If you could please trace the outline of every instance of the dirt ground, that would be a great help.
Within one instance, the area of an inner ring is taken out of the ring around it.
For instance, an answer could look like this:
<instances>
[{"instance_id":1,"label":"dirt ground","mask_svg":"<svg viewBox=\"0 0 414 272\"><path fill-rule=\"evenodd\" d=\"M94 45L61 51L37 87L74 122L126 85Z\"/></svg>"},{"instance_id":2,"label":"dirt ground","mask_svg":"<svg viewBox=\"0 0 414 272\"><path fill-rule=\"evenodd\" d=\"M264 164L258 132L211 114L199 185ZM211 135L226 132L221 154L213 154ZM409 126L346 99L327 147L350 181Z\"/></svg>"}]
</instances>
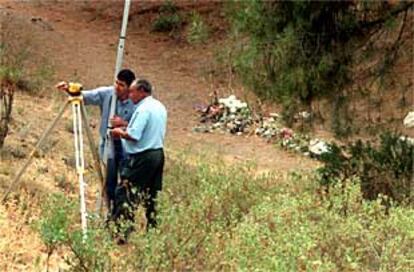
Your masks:
<instances>
[{"instance_id":1,"label":"dirt ground","mask_svg":"<svg viewBox=\"0 0 414 272\"><path fill-rule=\"evenodd\" d=\"M296 170L313 165L298 155L289 154L276 148L272 148L261 139L254 136L244 136L238 137L227 135L200 134L192 132L192 128L197 122L197 116L193 108L193 104L209 101L208 95L212 92L212 84L206 80L202 73L203 68L208 67L212 62L214 43L209 45L194 47L182 42L174 42L163 34L150 33L148 27L150 16L134 15L137 3L133 2L124 59L124 67L130 67L141 77L149 79L155 86L155 94L167 107L169 115L167 143L168 148L179 148L202 150L206 148L216 150L224 155L236 160L253 160L267 168L278 170ZM41 51L52 61L56 70L57 79L70 79L74 77L82 82L86 88L112 84L112 80L120 21L122 3L114 1L114 10L106 16L96 19L96 11L93 11L93 5L82 6L82 1L71 3L55 1L55 5L42 4L30 3L7 2L6 10L18 16L26 17L28 21L39 17L41 21L33 22L40 30L40 35L44 35ZM40 99L39 104L48 103L47 99ZM50 87L50 92L55 91Z\"/></svg>"},{"instance_id":2,"label":"dirt ground","mask_svg":"<svg viewBox=\"0 0 414 272\"><path fill-rule=\"evenodd\" d=\"M163 34L154 34L149 31L150 21L154 14L139 11L151 8L155 1L140 2L134 1L132 5L123 67L130 67L141 77L149 79L155 86L155 96L165 103L169 114L167 138L167 155L183 151L190 154L217 154L230 163L237 162L254 162L260 171L276 171L285 174L291 171L314 169L316 163L305 157L284 151L267 143L263 140L254 136L233 136L225 134L202 134L191 131L198 120L192 105L208 101L210 95L218 80L208 80L202 72L212 67L213 53L220 40L216 37L206 45L193 46ZM97 2L88 4L84 1L8 1L0 0L0 10L26 23L40 42L39 52L54 67L55 80L76 80L82 82L86 88L112 84L113 73L122 11L122 1ZM19 92L16 96L12 127L0 165L0 178L3 184L8 184L25 159L16 159L16 153L28 153L47 126L55 116L64 98L53 89L54 82L50 82L45 94L35 96ZM49 137L44 154L36 158L23 179L22 189L27 192L25 199L30 201L30 192L35 190L44 195L60 190L73 195L77 194L77 186L66 181L77 180L71 165L72 144L71 123L71 112L67 111L59 125ZM2 271L31 271L42 270L46 254L39 238L30 226L36 219L37 209L31 210L23 207L17 202L7 208L0 206L0 267ZM95 109L90 116L96 134L99 115ZM58 256L51 260L52 267L57 267L62 261ZM88 195L89 206L93 205L94 193L89 190ZM93 169L90 162L87 167L87 176L93 176ZM86 161L91 162L91 156L87 152ZM227 89L222 95L231 94Z\"/></svg>"}]
</instances>

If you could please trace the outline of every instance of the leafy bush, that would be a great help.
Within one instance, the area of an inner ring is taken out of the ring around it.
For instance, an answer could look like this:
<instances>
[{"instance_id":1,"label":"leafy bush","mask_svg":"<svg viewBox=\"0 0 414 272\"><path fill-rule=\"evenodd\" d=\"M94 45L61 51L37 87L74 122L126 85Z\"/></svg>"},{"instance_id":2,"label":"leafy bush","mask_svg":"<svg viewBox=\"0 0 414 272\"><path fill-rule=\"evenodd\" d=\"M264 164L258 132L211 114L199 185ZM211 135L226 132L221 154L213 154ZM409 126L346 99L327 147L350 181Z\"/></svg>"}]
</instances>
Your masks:
<instances>
[{"instance_id":1,"label":"leafy bush","mask_svg":"<svg viewBox=\"0 0 414 272\"><path fill-rule=\"evenodd\" d=\"M103 228L89 227L86 238L80 230L71 232L70 234L67 245L73 254L67 257L66 261L73 271L95 271L100 272L111 271L112 263L110 253L113 248L112 243L109 236Z\"/></svg>"},{"instance_id":2,"label":"leafy bush","mask_svg":"<svg viewBox=\"0 0 414 272\"><path fill-rule=\"evenodd\" d=\"M208 28L206 24L198 13L194 12L193 11L191 18L190 24L187 35L187 41L192 44L202 43L206 41L207 40L209 35L208 30Z\"/></svg>"},{"instance_id":3,"label":"leafy bush","mask_svg":"<svg viewBox=\"0 0 414 272\"><path fill-rule=\"evenodd\" d=\"M320 184L327 185L339 181L344 182L349 181L351 178L358 177L364 198L372 200L375 199L380 195L385 195L396 201L400 202L409 198L412 193L412 180L414 171L413 167L414 159L414 144L405 138L390 133L386 133L380 136L380 143L378 147L373 146L370 142L365 143L359 141L347 147L340 147L334 144L330 146L331 152L322 154L321 160L326 164L318 170L321 175Z\"/></svg>"},{"instance_id":4,"label":"leafy bush","mask_svg":"<svg viewBox=\"0 0 414 272\"><path fill-rule=\"evenodd\" d=\"M72 254L65 256L66 263L75 271L109 271L111 266L111 259L109 255L112 243L107 232L98 224L94 218L89 218L87 235L84 236L77 223L80 217L76 215L78 210L74 202L68 199L63 194L55 194L46 200L42 207L41 218L37 226L41 238L47 249L47 267L48 269L50 256L59 248L68 248Z\"/></svg>"},{"instance_id":5,"label":"leafy bush","mask_svg":"<svg viewBox=\"0 0 414 272\"><path fill-rule=\"evenodd\" d=\"M345 32L341 37L333 35L330 31L340 31L345 27L353 24L356 18L349 10L350 2L283 2L243 1L235 3L237 7L231 14L234 27L234 32L239 41L236 45L239 54L235 61L235 66L238 72L247 77L248 81L260 95L273 100L296 99L309 102L316 96L322 96L336 91L347 81L349 69L346 65L349 61L350 56L348 51L336 51L342 42L350 40L349 34Z\"/></svg>"},{"instance_id":6,"label":"leafy bush","mask_svg":"<svg viewBox=\"0 0 414 272\"><path fill-rule=\"evenodd\" d=\"M58 195L53 195L44 203L42 207L41 218L38 224L38 228L41 238L47 249L47 265L49 265L49 259L56 249L61 246L68 241L69 226L71 225L70 217L73 211L74 204L66 199L62 194L56 194Z\"/></svg>"},{"instance_id":7,"label":"leafy bush","mask_svg":"<svg viewBox=\"0 0 414 272\"><path fill-rule=\"evenodd\" d=\"M176 5L171 1L165 1L165 2L160 8L159 14L155 21L154 21L152 26L152 30L156 32L170 32L175 31L180 28L180 27L182 23L182 19L178 12L178 9Z\"/></svg>"}]
</instances>

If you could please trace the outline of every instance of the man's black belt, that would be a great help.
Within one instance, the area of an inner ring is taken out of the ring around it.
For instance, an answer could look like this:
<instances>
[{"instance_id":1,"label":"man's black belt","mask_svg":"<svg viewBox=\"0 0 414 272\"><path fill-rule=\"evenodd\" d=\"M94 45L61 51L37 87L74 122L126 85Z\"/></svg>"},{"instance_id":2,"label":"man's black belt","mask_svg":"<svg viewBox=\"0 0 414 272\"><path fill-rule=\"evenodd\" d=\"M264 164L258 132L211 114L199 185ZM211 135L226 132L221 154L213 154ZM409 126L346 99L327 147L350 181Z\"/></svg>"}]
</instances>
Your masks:
<instances>
[{"instance_id":1,"label":"man's black belt","mask_svg":"<svg viewBox=\"0 0 414 272\"><path fill-rule=\"evenodd\" d=\"M134 157L143 155L150 152L158 151L162 151L164 149L162 148L158 148L154 149L148 149L137 153L129 154L129 157Z\"/></svg>"}]
</instances>

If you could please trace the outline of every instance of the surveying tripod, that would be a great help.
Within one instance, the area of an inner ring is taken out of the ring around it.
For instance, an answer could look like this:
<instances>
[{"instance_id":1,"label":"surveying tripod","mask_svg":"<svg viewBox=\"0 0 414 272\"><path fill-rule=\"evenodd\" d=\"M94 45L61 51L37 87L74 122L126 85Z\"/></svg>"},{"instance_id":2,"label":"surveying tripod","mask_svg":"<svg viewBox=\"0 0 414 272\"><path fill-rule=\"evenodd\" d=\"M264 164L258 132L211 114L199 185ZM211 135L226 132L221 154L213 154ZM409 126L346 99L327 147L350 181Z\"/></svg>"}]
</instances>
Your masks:
<instances>
[{"instance_id":1,"label":"surveying tripod","mask_svg":"<svg viewBox=\"0 0 414 272\"><path fill-rule=\"evenodd\" d=\"M31 162L32 159L47 137L57 124L69 104L72 106L74 139L76 166L76 171L78 176L80 200L81 225L84 237L86 236L87 226L87 215L85 199L85 190L84 175L85 167L84 162L83 145L82 120L85 124L85 128L90 147L98 174L101 182L101 195L98 199L97 206L98 213L101 210L103 195L105 191L105 184L97 151L89 125L88 119L81 92L82 86L78 83L69 83L69 87L67 91L69 95L67 100L58 113L58 114L49 126L44 132L30 154L27 160L15 177L2 199L2 203L6 201L9 194L18 183L21 177Z\"/></svg>"}]
</instances>

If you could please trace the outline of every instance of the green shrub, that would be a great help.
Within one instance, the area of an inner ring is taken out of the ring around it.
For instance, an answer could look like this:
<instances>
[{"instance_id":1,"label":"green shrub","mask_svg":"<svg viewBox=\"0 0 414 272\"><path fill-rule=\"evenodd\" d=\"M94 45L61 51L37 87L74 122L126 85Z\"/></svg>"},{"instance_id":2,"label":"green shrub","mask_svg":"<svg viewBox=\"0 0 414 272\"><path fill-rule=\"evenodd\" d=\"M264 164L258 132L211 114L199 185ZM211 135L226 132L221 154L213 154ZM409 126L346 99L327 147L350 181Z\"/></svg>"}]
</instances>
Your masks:
<instances>
[{"instance_id":1,"label":"green shrub","mask_svg":"<svg viewBox=\"0 0 414 272\"><path fill-rule=\"evenodd\" d=\"M47 268L48 270L50 256L59 248L67 248L72 253L64 257L66 262L74 271L109 271L111 267L111 258L109 254L112 248L112 243L106 229L93 217L88 217L88 229L85 237L78 223L79 219L77 205L62 194L54 194L45 201L42 207L41 217L37 227L41 238L47 249Z\"/></svg>"},{"instance_id":2,"label":"green shrub","mask_svg":"<svg viewBox=\"0 0 414 272\"><path fill-rule=\"evenodd\" d=\"M165 1L165 2L160 8L159 14L153 23L152 28L153 31L158 32L170 32L178 30L181 26L182 22L182 19L178 12L178 9L175 4L171 1Z\"/></svg>"},{"instance_id":3,"label":"green shrub","mask_svg":"<svg viewBox=\"0 0 414 272\"><path fill-rule=\"evenodd\" d=\"M338 50L339 45L338 36L330 35L330 31L335 27L339 29L351 25L356 18L349 10L350 3L314 2L265 2L267 1L248 1L236 2L230 13L233 24L233 32L235 36L238 55L235 60L235 68L260 95L269 99L283 101L284 97L299 99L304 102L309 102L315 97L333 93L340 89L348 79L349 69L346 65L350 58L349 52L345 50ZM346 34L342 37L344 43L351 38Z\"/></svg>"},{"instance_id":4,"label":"green shrub","mask_svg":"<svg viewBox=\"0 0 414 272\"><path fill-rule=\"evenodd\" d=\"M62 194L55 194L45 201L42 207L41 218L37 226L40 234L40 236L47 249L47 267L49 264L49 259L56 249L61 246L68 241L68 237L69 229L71 222L70 218L73 213L74 204L66 199Z\"/></svg>"},{"instance_id":5,"label":"green shrub","mask_svg":"<svg viewBox=\"0 0 414 272\"><path fill-rule=\"evenodd\" d=\"M207 40L209 35L208 28L206 24L198 13L194 12L193 12L191 16L190 24L188 29L187 36L187 41L192 44L203 43Z\"/></svg>"},{"instance_id":6,"label":"green shrub","mask_svg":"<svg viewBox=\"0 0 414 272\"><path fill-rule=\"evenodd\" d=\"M412 193L412 187L414 151L414 144L398 135L388 133L380 135L380 144L376 147L369 142L365 143L359 141L346 147L340 147L334 144L330 146L331 152L323 154L321 158L325 165L319 169L321 175L320 184L327 185L337 181L345 182L354 177L358 177L364 198L372 200L377 198L380 195L385 195L396 201L401 202L410 198Z\"/></svg>"},{"instance_id":7,"label":"green shrub","mask_svg":"<svg viewBox=\"0 0 414 272\"><path fill-rule=\"evenodd\" d=\"M110 253L113 248L109 236L104 229L89 227L86 238L83 234L81 230L74 231L70 234L67 245L71 251L72 254L66 258L66 263L70 266L72 271L93 271L100 272L111 271L112 263Z\"/></svg>"}]
</instances>

